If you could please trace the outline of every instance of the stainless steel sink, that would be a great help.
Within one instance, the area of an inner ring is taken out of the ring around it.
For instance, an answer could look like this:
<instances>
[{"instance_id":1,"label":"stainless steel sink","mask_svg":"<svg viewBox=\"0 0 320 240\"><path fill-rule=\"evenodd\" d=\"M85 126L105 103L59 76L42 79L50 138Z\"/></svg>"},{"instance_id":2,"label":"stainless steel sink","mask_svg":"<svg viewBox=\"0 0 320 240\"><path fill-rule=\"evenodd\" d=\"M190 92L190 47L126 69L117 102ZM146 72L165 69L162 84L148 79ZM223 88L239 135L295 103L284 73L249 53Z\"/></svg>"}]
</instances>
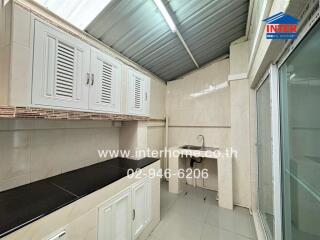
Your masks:
<instances>
[{"instance_id":1,"label":"stainless steel sink","mask_svg":"<svg viewBox=\"0 0 320 240\"><path fill-rule=\"evenodd\" d=\"M201 146L188 145L184 145L180 147L181 149L192 150L207 151L214 151L218 149L219 148L210 147L206 147L202 148Z\"/></svg>"},{"instance_id":2,"label":"stainless steel sink","mask_svg":"<svg viewBox=\"0 0 320 240\"><path fill-rule=\"evenodd\" d=\"M201 150L201 147L200 146L188 145L184 145L179 148L190 150Z\"/></svg>"}]
</instances>

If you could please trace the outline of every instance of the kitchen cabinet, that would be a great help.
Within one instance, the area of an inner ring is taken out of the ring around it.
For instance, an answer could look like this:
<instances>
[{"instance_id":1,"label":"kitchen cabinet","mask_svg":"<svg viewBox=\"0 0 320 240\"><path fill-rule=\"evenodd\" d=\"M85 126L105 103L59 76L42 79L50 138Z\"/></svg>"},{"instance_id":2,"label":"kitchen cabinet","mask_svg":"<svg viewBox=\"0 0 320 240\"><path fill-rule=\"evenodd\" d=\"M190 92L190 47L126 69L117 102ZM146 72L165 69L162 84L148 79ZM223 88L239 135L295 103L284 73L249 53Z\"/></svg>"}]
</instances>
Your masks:
<instances>
[{"instance_id":1,"label":"kitchen cabinet","mask_svg":"<svg viewBox=\"0 0 320 240\"><path fill-rule=\"evenodd\" d=\"M149 223L151 219L151 181L148 177L140 181L108 201L99 208L99 215L98 240L127 240L136 239L143 231Z\"/></svg>"},{"instance_id":2,"label":"kitchen cabinet","mask_svg":"<svg viewBox=\"0 0 320 240\"><path fill-rule=\"evenodd\" d=\"M71 29L60 22L50 21L14 4L11 14L8 14L8 22L11 18L18 19L28 19L28 21L13 21L7 32L13 33L8 38L8 44L11 50L4 54L6 58L4 66L3 88L1 90L0 105L19 109L30 108L36 108L36 112L43 110L45 115L47 110L60 110L99 113L109 113L140 116L149 116L150 84L150 79L139 71L128 66L112 54L105 53L103 49L109 52L107 48L85 34ZM20 31L23 27L24 31Z\"/></svg>"},{"instance_id":3,"label":"kitchen cabinet","mask_svg":"<svg viewBox=\"0 0 320 240\"><path fill-rule=\"evenodd\" d=\"M149 78L143 74L129 67L128 72L128 89L127 93L128 99L128 113L134 115L149 115L150 95L150 78Z\"/></svg>"},{"instance_id":4,"label":"kitchen cabinet","mask_svg":"<svg viewBox=\"0 0 320 240\"><path fill-rule=\"evenodd\" d=\"M35 20L34 54L33 75L32 100L33 105L49 106L67 108L104 112L120 113L120 87L122 68L121 64L110 56L94 48L74 37L39 21Z\"/></svg>"},{"instance_id":5,"label":"kitchen cabinet","mask_svg":"<svg viewBox=\"0 0 320 240\"><path fill-rule=\"evenodd\" d=\"M91 81L89 75L88 78L91 86L89 92L89 108L92 110L97 110L118 113L120 112L120 98L121 94L120 89L121 75L122 69L121 64L111 57L93 48L91 51Z\"/></svg>"},{"instance_id":6,"label":"kitchen cabinet","mask_svg":"<svg viewBox=\"0 0 320 240\"><path fill-rule=\"evenodd\" d=\"M141 233L143 231L150 221L151 217L150 215L151 211L151 187L150 180L146 179L140 182L132 188L132 197L133 215L134 213L133 221L133 225L132 229L133 239L136 239Z\"/></svg>"},{"instance_id":7,"label":"kitchen cabinet","mask_svg":"<svg viewBox=\"0 0 320 240\"><path fill-rule=\"evenodd\" d=\"M36 105L50 106L80 109L86 109L88 102L88 92L87 75L90 70L90 46L75 38L63 32L41 22L35 19L33 69L32 103Z\"/></svg>"},{"instance_id":8,"label":"kitchen cabinet","mask_svg":"<svg viewBox=\"0 0 320 240\"><path fill-rule=\"evenodd\" d=\"M114 198L101 207L99 209L99 225L98 240L131 240L132 211L131 200L131 188L119 194Z\"/></svg>"}]
</instances>

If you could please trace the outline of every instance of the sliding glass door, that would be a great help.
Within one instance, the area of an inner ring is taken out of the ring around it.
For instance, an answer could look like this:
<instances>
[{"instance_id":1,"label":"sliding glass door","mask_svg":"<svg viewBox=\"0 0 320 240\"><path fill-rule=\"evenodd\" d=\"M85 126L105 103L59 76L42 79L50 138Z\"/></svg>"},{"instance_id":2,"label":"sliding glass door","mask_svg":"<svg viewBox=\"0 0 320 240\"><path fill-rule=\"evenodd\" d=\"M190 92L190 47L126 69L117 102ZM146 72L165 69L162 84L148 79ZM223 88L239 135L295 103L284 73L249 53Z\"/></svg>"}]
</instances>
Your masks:
<instances>
[{"instance_id":1,"label":"sliding glass door","mask_svg":"<svg viewBox=\"0 0 320 240\"><path fill-rule=\"evenodd\" d=\"M267 236L267 240L281 240L282 235L281 216L281 191L280 150L280 136L279 103L279 87L278 68L274 65L272 65L266 74L256 92L257 112L257 147L258 169L258 209L261 221Z\"/></svg>"},{"instance_id":2,"label":"sliding glass door","mask_svg":"<svg viewBox=\"0 0 320 240\"><path fill-rule=\"evenodd\" d=\"M292 53L280 68L281 126L282 166L283 190L283 206L284 240L320 240L320 24L318 22Z\"/></svg>"},{"instance_id":3,"label":"sliding glass door","mask_svg":"<svg viewBox=\"0 0 320 240\"><path fill-rule=\"evenodd\" d=\"M274 218L273 195L273 185L272 150L271 123L271 107L270 84L270 77L269 74L257 91L257 135L258 171L258 199L259 211L262 222L269 238L270 239L274 239Z\"/></svg>"}]
</instances>

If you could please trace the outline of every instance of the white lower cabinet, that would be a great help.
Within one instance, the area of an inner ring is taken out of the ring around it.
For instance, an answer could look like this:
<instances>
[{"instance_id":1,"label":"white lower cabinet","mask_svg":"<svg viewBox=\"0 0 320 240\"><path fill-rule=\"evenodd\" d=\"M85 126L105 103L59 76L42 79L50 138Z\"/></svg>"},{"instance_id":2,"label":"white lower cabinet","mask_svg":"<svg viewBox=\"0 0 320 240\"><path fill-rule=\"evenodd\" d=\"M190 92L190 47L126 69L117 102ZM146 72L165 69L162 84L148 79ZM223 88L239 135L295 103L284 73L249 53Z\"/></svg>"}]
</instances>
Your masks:
<instances>
[{"instance_id":1,"label":"white lower cabinet","mask_svg":"<svg viewBox=\"0 0 320 240\"><path fill-rule=\"evenodd\" d=\"M99 209L99 215L98 240L130 240L131 238L132 209L131 202L131 189L121 193L101 207Z\"/></svg>"},{"instance_id":2,"label":"white lower cabinet","mask_svg":"<svg viewBox=\"0 0 320 240\"><path fill-rule=\"evenodd\" d=\"M150 221L151 217L151 181L149 178L145 178L123 192L108 201L99 208L98 227L98 240L134 240L141 234Z\"/></svg>"},{"instance_id":3,"label":"white lower cabinet","mask_svg":"<svg viewBox=\"0 0 320 240\"><path fill-rule=\"evenodd\" d=\"M150 221L150 215L151 209L150 211L151 203L151 191L150 189L151 185L148 180L148 179L145 180L141 182L132 187L132 205L134 217L133 218L133 222L132 229L133 239L136 239L141 233L145 228Z\"/></svg>"}]
</instances>

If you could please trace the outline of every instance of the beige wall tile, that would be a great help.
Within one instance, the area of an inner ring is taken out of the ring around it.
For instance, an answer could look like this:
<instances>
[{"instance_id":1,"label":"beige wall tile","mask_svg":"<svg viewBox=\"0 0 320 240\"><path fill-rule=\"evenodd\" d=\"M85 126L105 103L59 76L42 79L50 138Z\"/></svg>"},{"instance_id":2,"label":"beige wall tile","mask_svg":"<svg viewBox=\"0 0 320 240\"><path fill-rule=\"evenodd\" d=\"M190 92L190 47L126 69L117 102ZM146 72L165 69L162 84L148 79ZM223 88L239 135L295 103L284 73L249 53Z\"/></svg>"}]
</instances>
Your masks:
<instances>
[{"instance_id":1,"label":"beige wall tile","mask_svg":"<svg viewBox=\"0 0 320 240\"><path fill-rule=\"evenodd\" d=\"M31 153L31 161L30 169L31 175L31 181L35 181L53 176L61 173L61 166L65 159L71 156L66 156L66 152L65 139L66 133L62 130L49 130L51 131L43 130L35 131L32 132L30 145L32 150Z\"/></svg>"},{"instance_id":2,"label":"beige wall tile","mask_svg":"<svg viewBox=\"0 0 320 240\"><path fill-rule=\"evenodd\" d=\"M0 189L6 189L30 182L39 180L96 163L107 159L99 158L98 150L102 149L111 150L119 148L119 127L112 127L112 122L102 122L96 123L92 121L83 123L80 121L44 121L20 119L18 120L1 120L0 137L0 148L1 152L0 165ZM74 128L70 128L72 123Z\"/></svg>"},{"instance_id":3,"label":"beige wall tile","mask_svg":"<svg viewBox=\"0 0 320 240\"><path fill-rule=\"evenodd\" d=\"M36 121L35 120L27 119L11 119L13 120L8 120L8 125L7 123L8 128L5 130L30 130L34 129Z\"/></svg>"},{"instance_id":4,"label":"beige wall tile","mask_svg":"<svg viewBox=\"0 0 320 240\"><path fill-rule=\"evenodd\" d=\"M29 133L20 131L16 132L4 131L0 131L0 154L1 152L0 161L0 191L19 186L19 185L29 183L30 181L30 161L29 138Z\"/></svg>"},{"instance_id":5,"label":"beige wall tile","mask_svg":"<svg viewBox=\"0 0 320 240\"><path fill-rule=\"evenodd\" d=\"M17 177L21 176L25 176L29 175L30 161L30 153L28 148L8 148L6 149L1 149L2 155L0 161L0 180L3 180Z\"/></svg>"},{"instance_id":6,"label":"beige wall tile","mask_svg":"<svg viewBox=\"0 0 320 240\"><path fill-rule=\"evenodd\" d=\"M16 148L27 148L29 145L29 133L24 131L0 131L0 148L5 149L5 150L9 148L13 149Z\"/></svg>"},{"instance_id":7,"label":"beige wall tile","mask_svg":"<svg viewBox=\"0 0 320 240\"><path fill-rule=\"evenodd\" d=\"M212 64L203 69L201 69L190 74L179 80L168 82L167 89L167 113L169 117L169 125L190 126L230 126L230 90L228 86L224 86L223 84L227 84L229 69L229 60L228 59Z\"/></svg>"},{"instance_id":8,"label":"beige wall tile","mask_svg":"<svg viewBox=\"0 0 320 240\"><path fill-rule=\"evenodd\" d=\"M151 77L150 83L151 81L150 88L150 98L151 96L150 103L150 117L153 119L164 119L165 114L166 90L166 83L157 79L152 79Z\"/></svg>"},{"instance_id":9,"label":"beige wall tile","mask_svg":"<svg viewBox=\"0 0 320 240\"><path fill-rule=\"evenodd\" d=\"M200 134L204 135L206 144L206 146L213 147L218 147L222 148L230 146L230 128L217 128L197 127L169 127L169 146L172 147L181 146L186 144L195 145L199 145L201 144L196 137Z\"/></svg>"},{"instance_id":10,"label":"beige wall tile","mask_svg":"<svg viewBox=\"0 0 320 240\"><path fill-rule=\"evenodd\" d=\"M229 71L229 60L227 59L222 61L214 63L204 68L187 75L182 79L168 83L167 88L167 113L169 120L169 147L175 147L187 144L196 145L202 144L197 139L198 134L202 134L205 138L206 146L225 148L231 146L230 137L230 90L227 83ZM212 163L212 159L206 159L204 163L200 167L206 167L210 173L210 177L205 183L206 188L217 190L218 175L217 170L217 162Z\"/></svg>"},{"instance_id":11,"label":"beige wall tile","mask_svg":"<svg viewBox=\"0 0 320 240\"><path fill-rule=\"evenodd\" d=\"M8 131L0 131L0 154L1 152L0 161L0 191L2 191L25 184L30 183L30 160L29 137L29 133L21 131L14 132Z\"/></svg>"},{"instance_id":12,"label":"beige wall tile","mask_svg":"<svg viewBox=\"0 0 320 240\"><path fill-rule=\"evenodd\" d=\"M101 149L111 150L119 148L119 128L104 128L102 129L71 129L37 130L32 133L31 142L31 180L33 181L45 178L82 167L94 164L95 163L106 160L105 158L100 159L97 151Z\"/></svg>"},{"instance_id":13,"label":"beige wall tile","mask_svg":"<svg viewBox=\"0 0 320 240\"><path fill-rule=\"evenodd\" d=\"M249 132L250 134L249 109L249 88L247 80L241 80L239 81L233 81L230 83L231 93L231 144L233 148L237 151L237 155L233 159L234 173L233 171L234 181L233 180L234 188L234 197L235 201L242 206L247 207L251 207L251 200L250 173L251 175L250 166L250 139Z\"/></svg>"},{"instance_id":14,"label":"beige wall tile","mask_svg":"<svg viewBox=\"0 0 320 240\"><path fill-rule=\"evenodd\" d=\"M249 54L249 50L248 41L243 41L243 42L231 44L230 49L230 75L235 75L239 74L246 73L248 72Z\"/></svg>"},{"instance_id":15,"label":"beige wall tile","mask_svg":"<svg viewBox=\"0 0 320 240\"><path fill-rule=\"evenodd\" d=\"M164 126L160 126L148 126L147 133L147 145L149 149L158 151L160 150L164 150L165 140L165 130ZM164 158L162 155L161 163L161 167L164 168Z\"/></svg>"},{"instance_id":16,"label":"beige wall tile","mask_svg":"<svg viewBox=\"0 0 320 240\"><path fill-rule=\"evenodd\" d=\"M102 149L111 150L119 148L119 127L114 127L111 121L62 121L39 120L17 119L13 120L0 120L0 189L5 189L45 178L93 164L107 159L101 158L100 160L97 150Z\"/></svg>"},{"instance_id":17,"label":"beige wall tile","mask_svg":"<svg viewBox=\"0 0 320 240\"><path fill-rule=\"evenodd\" d=\"M23 175L11 178L6 179L4 180L0 180L0 192L7 190L23 185L30 183L30 176L29 174L27 175Z\"/></svg>"}]
</instances>

